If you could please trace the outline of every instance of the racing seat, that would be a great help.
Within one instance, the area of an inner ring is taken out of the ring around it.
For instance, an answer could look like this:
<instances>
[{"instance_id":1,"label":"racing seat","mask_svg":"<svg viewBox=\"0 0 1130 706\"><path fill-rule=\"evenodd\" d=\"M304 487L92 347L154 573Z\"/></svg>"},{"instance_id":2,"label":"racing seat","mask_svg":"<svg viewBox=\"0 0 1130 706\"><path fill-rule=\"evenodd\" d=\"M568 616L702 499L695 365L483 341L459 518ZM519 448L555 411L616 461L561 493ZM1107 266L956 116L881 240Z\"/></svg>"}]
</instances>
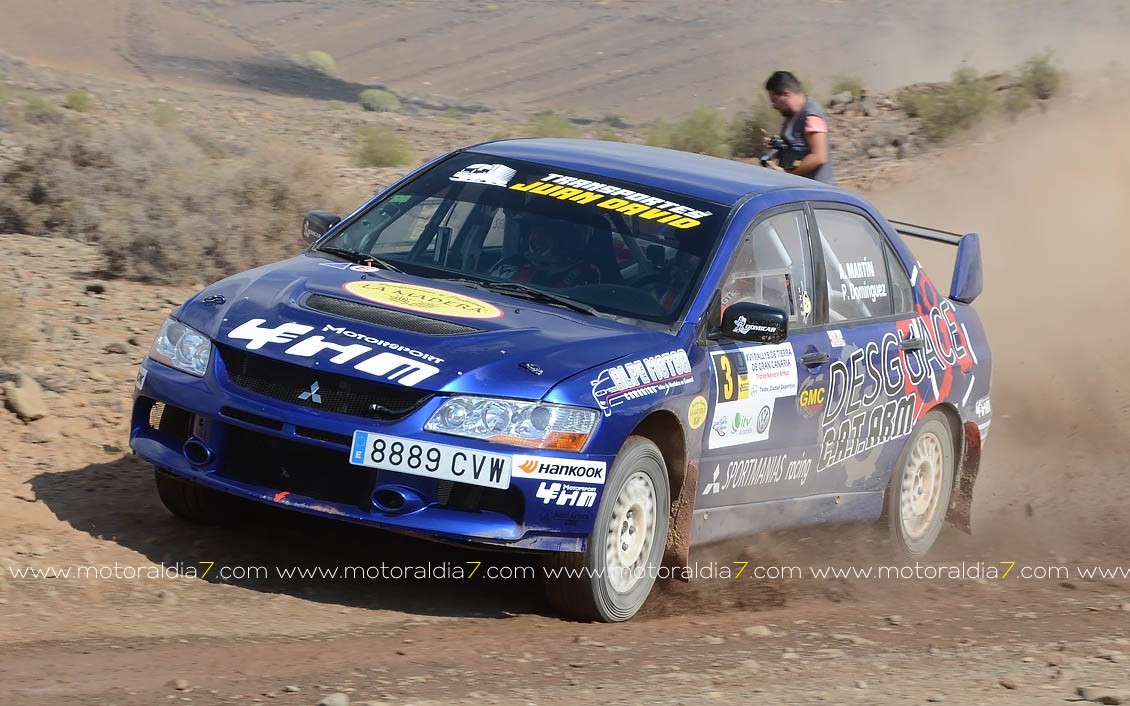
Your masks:
<instances>
[{"instance_id":1,"label":"racing seat","mask_svg":"<svg viewBox=\"0 0 1130 706\"><path fill-rule=\"evenodd\" d=\"M600 283L609 284L625 284L615 256L612 233L604 223L596 223L591 226L591 232L586 249L586 258L600 270Z\"/></svg>"}]
</instances>

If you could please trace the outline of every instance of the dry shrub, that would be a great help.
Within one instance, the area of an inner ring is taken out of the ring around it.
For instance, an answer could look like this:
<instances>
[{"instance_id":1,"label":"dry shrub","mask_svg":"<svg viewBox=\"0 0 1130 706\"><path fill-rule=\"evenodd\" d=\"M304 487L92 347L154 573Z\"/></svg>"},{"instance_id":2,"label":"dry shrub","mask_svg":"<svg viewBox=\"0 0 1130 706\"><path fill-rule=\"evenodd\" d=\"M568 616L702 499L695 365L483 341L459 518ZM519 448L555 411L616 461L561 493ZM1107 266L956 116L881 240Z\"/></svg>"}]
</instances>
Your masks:
<instances>
[{"instance_id":1,"label":"dry shrub","mask_svg":"<svg viewBox=\"0 0 1130 706\"><path fill-rule=\"evenodd\" d=\"M567 116L559 114L551 110L545 110L533 114L526 129L527 134L532 137L551 137L572 138L581 136L581 131Z\"/></svg>"},{"instance_id":2,"label":"dry shrub","mask_svg":"<svg viewBox=\"0 0 1130 706\"><path fill-rule=\"evenodd\" d=\"M850 93L854 99L860 98L864 94L865 87L861 78L854 75L838 75L833 80L831 86L831 95L834 96L843 93Z\"/></svg>"},{"instance_id":3,"label":"dry shrub","mask_svg":"<svg viewBox=\"0 0 1130 706\"><path fill-rule=\"evenodd\" d=\"M0 361L11 363L22 360L27 352L29 337L25 322L21 314L22 307L19 297L8 285L0 284L0 329L4 332L0 339Z\"/></svg>"},{"instance_id":4,"label":"dry shrub","mask_svg":"<svg viewBox=\"0 0 1130 706\"><path fill-rule=\"evenodd\" d=\"M1061 80L1060 70L1053 64L1053 54L1049 51L1030 58L1020 65L1018 72L1021 85L1033 98L1044 100L1051 98L1059 87Z\"/></svg>"},{"instance_id":5,"label":"dry shrub","mask_svg":"<svg viewBox=\"0 0 1130 706\"><path fill-rule=\"evenodd\" d=\"M728 156L729 152L727 126L720 114L715 110L701 106L674 123L658 120L645 128L645 141L649 145L718 156Z\"/></svg>"},{"instance_id":6,"label":"dry shrub","mask_svg":"<svg viewBox=\"0 0 1130 706\"><path fill-rule=\"evenodd\" d=\"M704 107L698 107L675 124L671 146L675 149L717 156L728 156L729 152L727 141L727 126L725 121L716 110Z\"/></svg>"},{"instance_id":7,"label":"dry shrub","mask_svg":"<svg viewBox=\"0 0 1130 706\"><path fill-rule=\"evenodd\" d=\"M382 126L369 125L356 127L352 148L354 159L362 167L391 167L407 164L414 159L412 152L408 145L391 130Z\"/></svg>"},{"instance_id":8,"label":"dry shrub","mask_svg":"<svg viewBox=\"0 0 1130 706\"><path fill-rule=\"evenodd\" d=\"M367 89L359 94L359 102L366 110L380 112L398 111L401 106L401 102L397 96L390 92L380 89Z\"/></svg>"},{"instance_id":9,"label":"dry shrub","mask_svg":"<svg viewBox=\"0 0 1130 706\"><path fill-rule=\"evenodd\" d=\"M728 136L728 145L732 155L741 158L750 158L759 156L765 152L765 136L779 132L782 117L760 96L746 104L730 122Z\"/></svg>"},{"instance_id":10,"label":"dry shrub","mask_svg":"<svg viewBox=\"0 0 1130 706\"><path fill-rule=\"evenodd\" d=\"M308 51L306 55L307 64L313 68L325 74L330 75L336 73L336 63L332 56L326 52L318 50Z\"/></svg>"},{"instance_id":11,"label":"dry shrub","mask_svg":"<svg viewBox=\"0 0 1130 706\"><path fill-rule=\"evenodd\" d=\"M292 255L301 248L300 229L301 215L308 209L342 207L329 196L330 172L320 160L283 147L251 147L244 156L214 149L215 143L177 129L138 126L121 129L88 129L73 125L47 132L0 180L0 220L0 232L20 232L39 235L59 235L102 245L106 260L106 276L161 283L201 283Z\"/></svg>"},{"instance_id":12,"label":"dry shrub","mask_svg":"<svg viewBox=\"0 0 1130 706\"><path fill-rule=\"evenodd\" d=\"M902 108L910 117L920 117L923 121L924 130L928 139L937 142L959 131L968 129L988 115L992 106L995 78L980 77L975 70L967 67L955 71L949 83L904 88L899 93L899 100Z\"/></svg>"},{"instance_id":13,"label":"dry shrub","mask_svg":"<svg viewBox=\"0 0 1130 706\"><path fill-rule=\"evenodd\" d=\"M83 90L71 90L65 97L63 107L78 112L90 112L94 106L94 100L90 93Z\"/></svg>"}]
</instances>

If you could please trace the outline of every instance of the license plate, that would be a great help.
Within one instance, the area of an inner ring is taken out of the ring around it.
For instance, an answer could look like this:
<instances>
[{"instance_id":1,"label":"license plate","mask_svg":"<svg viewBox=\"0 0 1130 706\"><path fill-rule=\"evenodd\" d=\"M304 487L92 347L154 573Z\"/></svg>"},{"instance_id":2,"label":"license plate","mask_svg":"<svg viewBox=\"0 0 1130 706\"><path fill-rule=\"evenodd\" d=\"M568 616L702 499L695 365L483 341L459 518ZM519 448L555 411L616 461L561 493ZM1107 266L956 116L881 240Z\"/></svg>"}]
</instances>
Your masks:
<instances>
[{"instance_id":1,"label":"license plate","mask_svg":"<svg viewBox=\"0 0 1130 706\"><path fill-rule=\"evenodd\" d=\"M426 477L494 488L509 488L511 475L511 456L474 450L462 447L413 440L361 431L355 431L350 456L351 464Z\"/></svg>"}]
</instances>

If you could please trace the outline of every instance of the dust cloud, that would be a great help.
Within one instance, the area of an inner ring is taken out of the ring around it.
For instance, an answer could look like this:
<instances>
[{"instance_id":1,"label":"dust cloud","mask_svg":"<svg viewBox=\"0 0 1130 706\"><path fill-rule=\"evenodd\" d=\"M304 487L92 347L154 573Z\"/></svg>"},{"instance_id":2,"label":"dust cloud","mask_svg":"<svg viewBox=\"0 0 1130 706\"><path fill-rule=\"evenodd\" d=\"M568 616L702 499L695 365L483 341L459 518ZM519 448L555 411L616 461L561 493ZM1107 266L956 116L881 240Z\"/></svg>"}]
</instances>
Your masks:
<instances>
[{"instance_id":1,"label":"dust cloud","mask_svg":"<svg viewBox=\"0 0 1130 706\"><path fill-rule=\"evenodd\" d=\"M1013 124L995 125L954 144L942 158L888 191L866 195L891 219L982 235L986 290L973 304L985 324L993 356L993 420L975 493L972 536L950 531L925 561L934 563L1031 559L1063 564L1112 561L1126 556L1130 483L1130 385L1126 384L1130 336L1125 310L1130 301L1130 136L1123 127L1130 104L1130 80L1117 69L1094 75L1073 75L1064 89L1069 95L1054 107ZM838 528L814 527L715 544L692 552L695 561L729 563L737 556L753 557L758 564L818 564L836 560L867 564L889 563L894 556L881 527L863 526ZM735 592L719 581L705 589L668 583L661 587L675 605L693 604L697 610L755 609L814 596L842 600L867 589L861 584L798 581L769 584ZM940 290L948 291L954 248L915 240L911 244Z\"/></svg>"},{"instance_id":2,"label":"dust cloud","mask_svg":"<svg viewBox=\"0 0 1130 706\"><path fill-rule=\"evenodd\" d=\"M1126 279L1130 242L1130 137L1124 126L1130 98L1126 73L1113 68L1097 75L1068 77L1067 97L1044 114L999 128L957 146L930 173L872 198L889 217L960 232L975 231L981 233L985 268L985 292L975 303L987 329L994 356L993 424L985 451L974 510L974 523L998 538L1026 539L1059 552L1122 534L1129 524L1124 510L1130 495L1125 475L1130 459L1130 404L1126 374L1130 332L1124 316L1130 297ZM949 272L932 272L941 289L948 288Z\"/></svg>"}]
</instances>

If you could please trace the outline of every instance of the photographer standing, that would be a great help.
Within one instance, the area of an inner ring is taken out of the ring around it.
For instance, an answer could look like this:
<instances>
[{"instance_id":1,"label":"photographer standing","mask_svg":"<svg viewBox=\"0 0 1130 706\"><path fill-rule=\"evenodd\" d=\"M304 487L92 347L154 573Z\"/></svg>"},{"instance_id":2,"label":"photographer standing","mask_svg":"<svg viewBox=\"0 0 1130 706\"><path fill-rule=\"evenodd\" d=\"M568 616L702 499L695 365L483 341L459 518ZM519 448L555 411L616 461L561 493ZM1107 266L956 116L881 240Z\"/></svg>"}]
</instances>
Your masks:
<instances>
[{"instance_id":1,"label":"photographer standing","mask_svg":"<svg viewBox=\"0 0 1130 706\"><path fill-rule=\"evenodd\" d=\"M784 118L780 134L769 140L769 146L777 150L777 165L762 159L763 165L773 169L807 177L830 184L835 184L835 179L828 136L829 131L827 115L819 103L805 94L799 81L791 72L777 70L767 81L765 87L772 105Z\"/></svg>"}]
</instances>

